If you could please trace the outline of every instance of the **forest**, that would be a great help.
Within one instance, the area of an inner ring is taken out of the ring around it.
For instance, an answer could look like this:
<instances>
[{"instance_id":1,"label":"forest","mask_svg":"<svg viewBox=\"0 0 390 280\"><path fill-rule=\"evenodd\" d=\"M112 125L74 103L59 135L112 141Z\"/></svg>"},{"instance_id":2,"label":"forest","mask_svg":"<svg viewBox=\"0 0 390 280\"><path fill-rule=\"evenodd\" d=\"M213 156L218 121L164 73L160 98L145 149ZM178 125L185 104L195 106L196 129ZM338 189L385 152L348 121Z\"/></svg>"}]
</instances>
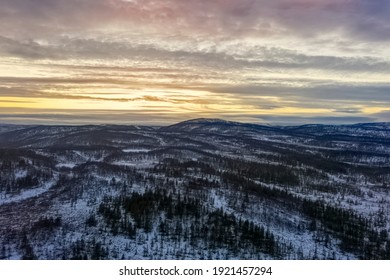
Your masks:
<instances>
[{"instance_id":1,"label":"forest","mask_svg":"<svg viewBox=\"0 0 390 280\"><path fill-rule=\"evenodd\" d=\"M0 259L337 259L390 259L390 124L383 123L336 126L277 127L199 119L164 127L120 126L108 125L94 126L3 126L0 133Z\"/></svg>"}]
</instances>

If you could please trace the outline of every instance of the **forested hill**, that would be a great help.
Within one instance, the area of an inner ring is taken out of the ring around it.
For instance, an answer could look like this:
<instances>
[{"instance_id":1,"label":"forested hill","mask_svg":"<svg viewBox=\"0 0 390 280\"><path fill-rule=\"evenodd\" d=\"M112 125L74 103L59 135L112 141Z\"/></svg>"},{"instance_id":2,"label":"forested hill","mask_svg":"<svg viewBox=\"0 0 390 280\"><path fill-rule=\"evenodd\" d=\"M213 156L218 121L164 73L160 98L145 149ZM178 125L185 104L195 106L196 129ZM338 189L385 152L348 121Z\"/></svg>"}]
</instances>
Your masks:
<instances>
[{"instance_id":1,"label":"forested hill","mask_svg":"<svg viewBox=\"0 0 390 280\"><path fill-rule=\"evenodd\" d=\"M220 259L390 259L390 123L338 125L273 126L232 122L216 119L195 119L164 127L129 125L49 126L0 125L0 259Z\"/></svg>"}]
</instances>

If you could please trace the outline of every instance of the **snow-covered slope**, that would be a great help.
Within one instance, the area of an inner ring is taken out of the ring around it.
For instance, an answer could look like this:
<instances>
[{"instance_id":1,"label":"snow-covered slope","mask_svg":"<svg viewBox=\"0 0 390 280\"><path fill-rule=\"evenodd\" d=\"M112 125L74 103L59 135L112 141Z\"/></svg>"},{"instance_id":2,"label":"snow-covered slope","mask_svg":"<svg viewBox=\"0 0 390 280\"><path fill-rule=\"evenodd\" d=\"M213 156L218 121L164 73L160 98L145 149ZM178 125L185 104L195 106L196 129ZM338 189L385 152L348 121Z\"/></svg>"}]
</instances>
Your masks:
<instances>
[{"instance_id":1,"label":"snow-covered slope","mask_svg":"<svg viewBox=\"0 0 390 280\"><path fill-rule=\"evenodd\" d=\"M388 123L378 123L337 126L321 125L308 125L296 127L278 127L239 123L213 119L196 119L165 127L125 126L106 125L98 126L12 126L0 126L0 259L30 258L49 259L121 259L264 259L385 259L390 257L390 197L390 127Z\"/></svg>"}]
</instances>

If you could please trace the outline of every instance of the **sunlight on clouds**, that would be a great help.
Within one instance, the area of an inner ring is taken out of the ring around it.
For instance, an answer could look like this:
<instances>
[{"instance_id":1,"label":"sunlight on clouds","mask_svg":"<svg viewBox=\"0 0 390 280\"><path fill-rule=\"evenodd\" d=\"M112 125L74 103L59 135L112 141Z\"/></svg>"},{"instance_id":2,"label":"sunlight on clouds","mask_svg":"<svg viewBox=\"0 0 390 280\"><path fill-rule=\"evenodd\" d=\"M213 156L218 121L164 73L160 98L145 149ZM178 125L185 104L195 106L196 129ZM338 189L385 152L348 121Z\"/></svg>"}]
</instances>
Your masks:
<instances>
[{"instance_id":1,"label":"sunlight on clouds","mask_svg":"<svg viewBox=\"0 0 390 280\"><path fill-rule=\"evenodd\" d=\"M118 113L124 111L141 112L151 118L144 122L160 121L159 114L169 115L168 121L181 120L194 116L199 117L227 116L232 120L255 120L256 116L299 117L353 116L362 118L380 116L383 121L388 115L380 113L389 110L390 75L389 22L386 9L378 14L351 1L294 1L247 1L186 1L172 0L159 2L146 0L51 1L51 6L36 2L34 12L23 2L7 0L3 3L5 8L0 21L0 107L3 111L10 108L8 113L17 117L19 111L12 112L13 108L31 109L35 114L52 110L73 110L93 112L104 110Z\"/></svg>"},{"instance_id":2,"label":"sunlight on clouds","mask_svg":"<svg viewBox=\"0 0 390 280\"><path fill-rule=\"evenodd\" d=\"M388 111L390 111L390 103L388 107L365 107L361 110L366 114L374 114L383 112Z\"/></svg>"}]
</instances>

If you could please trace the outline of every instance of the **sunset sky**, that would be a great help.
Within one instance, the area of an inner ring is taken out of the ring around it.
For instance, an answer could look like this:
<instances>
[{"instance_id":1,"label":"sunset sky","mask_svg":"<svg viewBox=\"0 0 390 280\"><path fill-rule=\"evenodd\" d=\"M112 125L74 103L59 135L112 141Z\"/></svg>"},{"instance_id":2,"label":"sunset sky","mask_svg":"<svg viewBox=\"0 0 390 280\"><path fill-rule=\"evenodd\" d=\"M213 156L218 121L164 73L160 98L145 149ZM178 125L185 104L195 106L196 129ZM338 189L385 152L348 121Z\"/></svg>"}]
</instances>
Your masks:
<instances>
[{"instance_id":1,"label":"sunset sky","mask_svg":"<svg viewBox=\"0 0 390 280\"><path fill-rule=\"evenodd\" d=\"M390 0L384 0L115 0L0 0L0 123L53 124L82 124L91 123L146 124L163 125L193 118L221 118L234 121L282 125L314 123L350 123L390 121Z\"/></svg>"}]
</instances>

